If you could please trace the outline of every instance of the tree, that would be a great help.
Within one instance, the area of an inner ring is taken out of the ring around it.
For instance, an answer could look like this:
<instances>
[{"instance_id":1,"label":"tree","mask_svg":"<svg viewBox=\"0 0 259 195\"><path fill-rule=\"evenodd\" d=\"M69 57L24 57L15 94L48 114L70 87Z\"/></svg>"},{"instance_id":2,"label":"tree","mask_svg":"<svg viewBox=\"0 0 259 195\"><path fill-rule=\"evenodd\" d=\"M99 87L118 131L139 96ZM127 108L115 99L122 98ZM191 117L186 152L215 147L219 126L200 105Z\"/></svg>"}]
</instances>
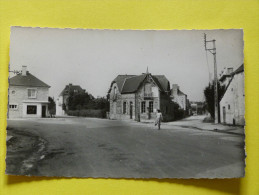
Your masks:
<instances>
[{"instance_id":1,"label":"tree","mask_svg":"<svg viewBox=\"0 0 259 195\"><path fill-rule=\"evenodd\" d=\"M69 95L69 97L67 99L67 110L77 110L92 109L99 110L97 109L109 111L108 110L109 108L109 103L107 99L108 98L102 97L94 98L92 95L86 92L82 93L75 93L71 92Z\"/></svg>"},{"instance_id":2,"label":"tree","mask_svg":"<svg viewBox=\"0 0 259 195\"><path fill-rule=\"evenodd\" d=\"M209 83L209 84L204 90L205 99L207 106L208 111L213 119L214 117L215 119L215 111L214 94L214 81L213 83ZM218 86L218 106L219 104L219 103L222 98L224 94L226 89L225 85L220 85L219 81L217 84ZM220 109L219 106L218 107L218 109ZM219 110L218 111L219 113Z\"/></svg>"},{"instance_id":3,"label":"tree","mask_svg":"<svg viewBox=\"0 0 259 195\"><path fill-rule=\"evenodd\" d=\"M48 101L49 103L48 107L51 119L53 116L54 115L56 114L56 104L54 100L54 96L52 99L52 97L48 97Z\"/></svg>"},{"instance_id":4,"label":"tree","mask_svg":"<svg viewBox=\"0 0 259 195\"><path fill-rule=\"evenodd\" d=\"M104 109L108 111L109 105L109 103L107 99L103 97L99 97L101 98L97 98L94 100L95 104L95 109Z\"/></svg>"},{"instance_id":5,"label":"tree","mask_svg":"<svg viewBox=\"0 0 259 195\"><path fill-rule=\"evenodd\" d=\"M95 107L94 106L94 97L86 92L82 93L75 93L71 92L67 100L68 108L70 110L79 110L84 108L86 109Z\"/></svg>"},{"instance_id":6,"label":"tree","mask_svg":"<svg viewBox=\"0 0 259 195\"><path fill-rule=\"evenodd\" d=\"M178 103L174 102L173 103L173 107L174 109L173 110L174 120L178 120L184 118L184 110L182 109L181 108Z\"/></svg>"}]
</instances>

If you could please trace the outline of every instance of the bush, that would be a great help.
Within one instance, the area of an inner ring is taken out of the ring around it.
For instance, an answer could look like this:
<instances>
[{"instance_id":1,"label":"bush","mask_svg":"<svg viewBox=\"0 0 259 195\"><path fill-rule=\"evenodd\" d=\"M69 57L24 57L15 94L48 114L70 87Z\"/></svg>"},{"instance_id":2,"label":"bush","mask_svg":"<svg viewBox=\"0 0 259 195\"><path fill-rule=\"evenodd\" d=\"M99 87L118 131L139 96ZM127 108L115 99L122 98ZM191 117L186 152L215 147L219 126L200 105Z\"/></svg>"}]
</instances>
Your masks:
<instances>
[{"instance_id":1,"label":"bush","mask_svg":"<svg viewBox=\"0 0 259 195\"><path fill-rule=\"evenodd\" d=\"M185 115L184 110L182 109L178 109L174 111L174 119L176 120L183 119Z\"/></svg>"},{"instance_id":2,"label":"bush","mask_svg":"<svg viewBox=\"0 0 259 195\"><path fill-rule=\"evenodd\" d=\"M67 113L69 116L87 117L100 118L106 118L106 109L88 109L86 110L68 110Z\"/></svg>"},{"instance_id":3,"label":"bush","mask_svg":"<svg viewBox=\"0 0 259 195\"><path fill-rule=\"evenodd\" d=\"M169 122L174 120L172 119L174 119L172 115L166 114L163 116L163 118L162 122Z\"/></svg>"}]
</instances>

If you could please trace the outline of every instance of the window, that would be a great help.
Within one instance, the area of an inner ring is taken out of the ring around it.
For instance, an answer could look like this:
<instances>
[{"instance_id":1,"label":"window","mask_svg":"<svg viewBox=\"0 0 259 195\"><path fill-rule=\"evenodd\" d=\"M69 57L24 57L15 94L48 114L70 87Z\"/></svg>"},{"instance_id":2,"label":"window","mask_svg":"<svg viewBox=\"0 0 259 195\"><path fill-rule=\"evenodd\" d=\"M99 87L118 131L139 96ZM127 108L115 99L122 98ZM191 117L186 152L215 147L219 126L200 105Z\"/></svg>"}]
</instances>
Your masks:
<instances>
[{"instance_id":1,"label":"window","mask_svg":"<svg viewBox=\"0 0 259 195\"><path fill-rule=\"evenodd\" d=\"M10 104L9 107L10 110L17 110L18 109L18 105L14 104Z\"/></svg>"},{"instance_id":2,"label":"window","mask_svg":"<svg viewBox=\"0 0 259 195\"><path fill-rule=\"evenodd\" d=\"M149 104L149 109L152 114L153 111L153 101L150 101Z\"/></svg>"},{"instance_id":3,"label":"window","mask_svg":"<svg viewBox=\"0 0 259 195\"><path fill-rule=\"evenodd\" d=\"M124 102L123 103L123 114L126 114L126 104L128 103Z\"/></svg>"},{"instance_id":4,"label":"window","mask_svg":"<svg viewBox=\"0 0 259 195\"><path fill-rule=\"evenodd\" d=\"M37 114L37 106L32 105L28 105L27 108L27 114Z\"/></svg>"},{"instance_id":5,"label":"window","mask_svg":"<svg viewBox=\"0 0 259 195\"><path fill-rule=\"evenodd\" d=\"M37 93L36 89L28 89L28 98L36 98L36 91Z\"/></svg>"},{"instance_id":6,"label":"window","mask_svg":"<svg viewBox=\"0 0 259 195\"><path fill-rule=\"evenodd\" d=\"M230 110L230 105L228 105L228 109Z\"/></svg>"},{"instance_id":7,"label":"window","mask_svg":"<svg viewBox=\"0 0 259 195\"><path fill-rule=\"evenodd\" d=\"M113 101L116 101L117 97L117 89L115 85L113 88L113 90L112 97L111 97Z\"/></svg>"},{"instance_id":8,"label":"window","mask_svg":"<svg viewBox=\"0 0 259 195\"><path fill-rule=\"evenodd\" d=\"M146 111L146 102L144 101L142 102L141 103L141 113L145 113Z\"/></svg>"},{"instance_id":9,"label":"window","mask_svg":"<svg viewBox=\"0 0 259 195\"><path fill-rule=\"evenodd\" d=\"M115 85L114 87L114 93L116 96L117 93L117 89Z\"/></svg>"}]
</instances>

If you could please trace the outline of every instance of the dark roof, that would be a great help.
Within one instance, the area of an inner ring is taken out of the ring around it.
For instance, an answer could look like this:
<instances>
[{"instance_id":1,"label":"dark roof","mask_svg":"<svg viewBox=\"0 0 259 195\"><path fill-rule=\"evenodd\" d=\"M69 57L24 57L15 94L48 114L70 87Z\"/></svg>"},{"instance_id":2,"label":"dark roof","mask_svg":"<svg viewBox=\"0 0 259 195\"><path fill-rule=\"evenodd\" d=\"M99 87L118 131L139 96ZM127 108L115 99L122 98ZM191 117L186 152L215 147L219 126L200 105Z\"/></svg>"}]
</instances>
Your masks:
<instances>
[{"instance_id":1,"label":"dark roof","mask_svg":"<svg viewBox=\"0 0 259 195\"><path fill-rule=\"evenodd\" d=\"M80 93L85 91L80 87L82 86L76 85L68 84L70 85L66 85L64 89L62 91L59 96L65 95L70 93L68 92L71 92L75 90L76 90Z\"/></svg>"},{"instance_id":2,"label":"dark roof","mask_svg":"<svg viewBox=\"0 0 259 195\"><path fill-rule=\"evenodd\" d=\"M137 91L137 90L142 82L143 82L147 75L146 74L142 74L142 75L130 77L131 78L126 78L122 89L121 92L122 93L131 93Z\"/></svg>"},{"instance_id":3,"label":"dark roof","mask_svg":"<svg viewBox=\"0 0 259 195\"><path fill-rule=\"evenodd\" d=\"M237 74L244 71L244 64L240 65L242 66L238 66L240 67L236 69L232 74L233 75Z\"/></svg>"},{"instance_id":4,"label":"dark roof","mask_svg":"<svg viewBox=\"0 0 259 195\"><path fill-rule=\"evenodd\" d=\"M123 91L122 90L122 87L125 81L125 79L136 76L137 75L119 75L113 80L112 85L115 81L117 84L119 92Z\"/></svg>"},{"instance_id":5,"label":"dark roof","mask_svg":"<svg viewBox=\"0 0 259 195\"><path fill-rule=\"evenodd\" d=\"M219 80L220 81L222 81L226 79L224 78L231 77L231 75L229 74L225 74L221 76Z\"/></svg>"},{"instance_id":6,"label":"dark roof","mask_svg":"<svg viewBox=\"0 0 259 195\"><path fill-rule=\"evenodd\" d=\"M118 86L118 91L119 89L120 93L132 93L136 92L142 83L145 79L147 75L150 75L161 91L169 91L170 89L170 84L166 77L163 75L155 75L147 74L144 74L140 75L119 75L115 78L111 84L111 85L115 82ZM110 88L109 92L111 90Z\"/></svg>"},{"instance_id":7,"label":"dark roof","mask_svg":"<svg viewBox=\"0 0 259 195\"><path fill-rule=\"evenodd\" d=\"M9 82L10 86L20 86L37 87L49 87L47 88L51 87L45 83L37 78L33 75L27 71L26 77L21 74L15 76L11 78L10 78Z\"/></svg>"},{"instance_id":8,"label":"dark roof","mask_svg":"<svg viewBox=\"0 0 259 195\"><path fill-rule=\"evenodd\" d=\"M154 77L156 77L161 85L161 87L162 87L164 91L170 91L170 83L167 78L163 75L154 75Z\"/></svg>"}]
</instances>

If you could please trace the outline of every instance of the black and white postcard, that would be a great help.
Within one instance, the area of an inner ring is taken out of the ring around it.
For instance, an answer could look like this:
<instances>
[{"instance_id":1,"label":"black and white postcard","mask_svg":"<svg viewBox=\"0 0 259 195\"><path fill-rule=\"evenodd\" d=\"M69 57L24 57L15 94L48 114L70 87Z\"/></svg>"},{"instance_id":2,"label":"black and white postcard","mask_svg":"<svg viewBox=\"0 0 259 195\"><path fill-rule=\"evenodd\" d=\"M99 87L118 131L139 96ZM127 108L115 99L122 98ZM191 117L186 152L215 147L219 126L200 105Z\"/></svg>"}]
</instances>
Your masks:
<instances>
[{"instance_id":1,"label":"black and white postcard","mask_svg":"<svg viewBox=\"0 0 259 195\"><path fill-rule=\"evenodd\" d=\"M104 178L238 178L245 176L245 113L243 35L242 29L217 30L103 30L12 27L11 29L7 126L6 174L11 175Z\"/></svg>"}]
</instances>

